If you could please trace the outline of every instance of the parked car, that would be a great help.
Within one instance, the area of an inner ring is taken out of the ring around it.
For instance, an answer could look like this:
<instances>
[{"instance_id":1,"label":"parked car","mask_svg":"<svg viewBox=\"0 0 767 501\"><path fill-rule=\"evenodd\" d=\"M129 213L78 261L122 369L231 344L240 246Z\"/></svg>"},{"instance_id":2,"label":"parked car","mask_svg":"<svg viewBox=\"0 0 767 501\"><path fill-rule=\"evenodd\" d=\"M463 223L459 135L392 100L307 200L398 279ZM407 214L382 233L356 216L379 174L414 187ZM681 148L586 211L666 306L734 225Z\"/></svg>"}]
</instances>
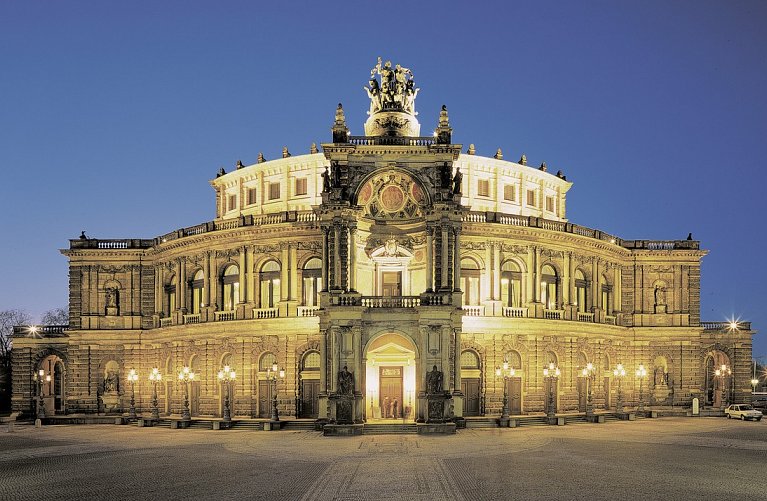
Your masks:
<instances>
[{"instance_id":1,"label":"parked car","mask_svg":"<svg viewBox=\"0 0 767 501\"><path fill-rule=\"evenodd\" d=\"M734 404L728 406L724 411L728 418L739 418L742 420L752 420L760 421L763 416L762 412L753 408L751 405L745 404Z\"/></svg>"}]
</instances>

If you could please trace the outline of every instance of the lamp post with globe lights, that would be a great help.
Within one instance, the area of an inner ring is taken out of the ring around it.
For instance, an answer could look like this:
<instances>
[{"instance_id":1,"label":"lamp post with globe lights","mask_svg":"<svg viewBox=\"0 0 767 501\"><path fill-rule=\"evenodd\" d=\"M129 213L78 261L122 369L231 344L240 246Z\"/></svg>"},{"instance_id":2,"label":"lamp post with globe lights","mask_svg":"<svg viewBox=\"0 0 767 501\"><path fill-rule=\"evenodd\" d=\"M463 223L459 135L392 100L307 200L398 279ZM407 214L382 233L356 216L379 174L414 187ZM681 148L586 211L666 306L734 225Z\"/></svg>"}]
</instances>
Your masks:
<instances>
[{"instance_id":1,"label":"lamp post with globe lights","mask_svg":"<svg viewBox=\"0 0 767 501\"><path fill-rule=\"evenodd\" d=\"M503 403L501 419L505 420L509 419L508 385L509 378L515 376L515 369L509 366L508 361L504 360L502 367L496 367L495 372L496 377L503 377Z\"/></svg>"},{"instance_id":2,"label":"lamp post with globe lights","mask_svg":"<svg viewBox=\"0 0 767 501\"><path fill-rule=\"evenodd\" d=\"M45 411L45 407L43 399L43 381L50 383L51 379L51 375L45 373L44 369L39 369L37 373L33 373L33 379L35 380L37 389L36 410L36 419L42 419L46 417Z\"/></svg>"},{"instance_id":3,"label":"lamp post with globe lights","mask_svg":"<svg viewBox=\"0 0 767 501\"><path fill-rule=\"evenodd\" d=\"M279 419L277 392L277 385L278 379L283 380L285 376L285 369L278 369L278 365L275 361L271 368L267 370L267 378L271 384L273 401L271 417L270 420L277 423Z\"/></svg>"},{"instance_id":4,"label":"lamp post with globe lights","mask_svg":"<svg viewBox=\"0 0 767 501\"><path fill-rule=\"evenodd\" d=\"M159 419L158 399L157 392L157 384L162 380L162 376L158 368L153 368L149 376L149 380L151 381L153 387L152 400L152 404L151 415L152 419Z\"/></svg>"},{"instance_id":5,"label":"lamp post with globe lights","mask_svg":"<svg viewBox=\"0 0 767 501\"><path fill-rule=\"evenodd\" d=\"M560 369L551 361L548 366L543 369L544 379L548 386L548 402L547 417L550 423L556 419L556 414L554 392L558 378L561 373Z\"/></svg>"},{"instance_id":6,"label":"lamp post with globe lights","mask_svg":"<svg viewBox=\"0 0 767 501\"><path fill-rule=\"evenodd\" d=\"M129 383L131 387L131 393L129 413L129 420L136 420L137 418L136 410L135 405L135 384L139 377L135 369L130 369L127 378Z\"/></svg>"},{"instance_id":7,"label":"lamp post with globe lights","mask_svg":"<svg viewBox=\"0 0 767 501\"><path fill-rule=\"evenodd\" d=\"M644 412L644 406L643 383L644 378L647 376L647 371L643 364L640 364L636 370L635 374L638 379L640 383L639 390L639 399L638 412Z\"/></svg>"},{"instance_id":8,"label":"lamp post with globe lights","mask_svg":"<svg viewBox=\"0 0 767 501\"><path fill-rule=\"evenodd\" d=\"M613 374L617 381L616 413L623 413L622 383L622 379L626 376L626 371L623 364L619 363L613 371Z\"/></svg>"},{"instance_id":9,"label":"lamp post with globe lights","mask_svg":"<svg viewBox=\"0 0 767 501\"><path fill-rule=\"evenodd\" d=\"M225 392L223 414L222 420L227 423L231 422L230 399L230 387L231 381L234 381L236 377L236 372L226 364L223 369L218 372L218 378L223 384L225 388Z\"/></svg>"},{"instance_id":10,"label":"lamp post with globe lights","mask_svg":"<svg viewBox=\"0 0 767 501\"><path fill-rule=\"evenodd\" d=\"M194 380L196 374L188 367L184 367L179 373L178 379L184 384L184 406L182 416L182 421L190 421L191 419L189 404L189 382Z\"/></svg>"},{"instance_id":11,"label":"lamp post with globe lights","mask_svg":"<svg viewBox=\"0 0 767 501\"><path fill-rule=\"evenodd\" d=\"M595 373L595 368L592 363L588 363L582 370L581 375L586 379L587 392L586 413L586 417L589 419L593 418L594 414L593 404L592 399L592 383Z\"/></svg>"}]
</instances>

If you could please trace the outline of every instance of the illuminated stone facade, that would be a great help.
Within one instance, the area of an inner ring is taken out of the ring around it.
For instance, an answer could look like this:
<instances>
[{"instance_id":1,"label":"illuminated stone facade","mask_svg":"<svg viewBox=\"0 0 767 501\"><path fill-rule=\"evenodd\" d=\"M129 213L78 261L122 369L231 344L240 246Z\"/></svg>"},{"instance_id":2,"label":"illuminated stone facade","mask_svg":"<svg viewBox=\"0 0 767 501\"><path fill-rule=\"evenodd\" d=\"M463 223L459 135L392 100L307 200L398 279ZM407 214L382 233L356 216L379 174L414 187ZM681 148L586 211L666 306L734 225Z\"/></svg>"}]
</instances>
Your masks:
<instances>
[{"instance_id":1,"label":"illuminated stone facade","mask_svg":"<svg viewBox=\"0 0 767 501\"><path fill-rule=\"evenodd\" d=\"M292 155L285 149L281 158L238 167L210 181L216 195L216 219L151 239L74 239L62 253L69 259L70 326L15 330L13 357L13 408L24 413L32 410L37 385L32 375L42 369L53 377L42 384L46 413L125 412L130 398L126 376L130 368L139 372L135 401L140 412L150 412L150 370L157 367L165 376L157 391L161 414L182 414L183 390L176 376L185 365L198 375L189 390L192 416L222 416L223 392L216 373L226 364L237 370L231 402L233 416L269 418L273 387L268 380L273 362L286 371L276 387L281 415L354 422L390 417L427 421L426 377L436 366L447 404L443 409L445 419L501 414L505 386L510 414L542 413L550 405L543 370L552 362L561 369L552 400L557 412L586 410L586 379L581 372L590 363L594 408L614 408L619 391L626 406L638 406L641 384L647 405L689 405L694 397L718 406L725 399L745 400L750 392L751 329L746 322L731 329L725 324L700 322L700 261L706 253L695 240L663 241L628 240L567 221L566 196L571 185L562 173L505 160L500 150L491 158L475 155L474 148L453 144L448 112L443 106L434 136L413 138L415 88L411 73L379 64L371 74L371 114L364 128L376 135L350 137L341 105L336 111L332 141L306 155ZM349 416L341 417L339 375L346 365L352 376ZM716 379L714 368L726 363L733 376ZM612 371L621 363L628 373L619 381ZM641 363L649 373L641 382L634 372ZM495 375L506 361L514 373Z\"/></svg>"}]
</instances>

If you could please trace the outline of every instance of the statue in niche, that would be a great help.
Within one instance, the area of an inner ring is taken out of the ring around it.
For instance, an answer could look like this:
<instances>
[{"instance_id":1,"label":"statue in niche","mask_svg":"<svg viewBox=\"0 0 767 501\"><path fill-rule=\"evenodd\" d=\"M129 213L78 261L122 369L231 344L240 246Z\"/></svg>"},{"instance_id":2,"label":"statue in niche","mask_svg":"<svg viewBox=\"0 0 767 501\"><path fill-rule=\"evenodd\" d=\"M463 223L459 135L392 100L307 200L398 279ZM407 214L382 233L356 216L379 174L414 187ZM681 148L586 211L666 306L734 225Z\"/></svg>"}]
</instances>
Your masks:
<instances>
[{"instance_id":1,"label":"statue in niche","mask_svg":"<svg viewBox=\"0 0 767 501\"><path fill-rule=\"evenodd\" d=\"M338 379L338 394L343 395L353 395L354 389L354 385L353 374L349 372L347 366L344 366L342 371L339 372Z\"/></svg>"},{"instance_id":2,"label":"statue in niche","mask_svg":"<svg viewBox=\"0 0 767 501\"><path fill-rule=\"evenodd\" d=\"M462 174L459 167L457 167L456 172L453 178L453 193L456 194L461 194Z\"/></svg>"},{"instance_id":3,"label":"statue in niche","mask_svg":"<svg viewBox=\"0 0 767 501\"><path fill-rule=\"evenodd\" d=\"M427 372L426 379L426 386L427 394L438 394L443 392L443 373L437 369L437 365L434 365L432 371Z\"/></svg>"},{"instance_id":4,"label":"statue in niche","mask_svg":"<svg viewBox=\"0 0 767 501\"><path fill-rule=\"evenodd\" d=\"M331 164L331 172L333 183L333 187L340 187L341 183L341 170L339 164L335 162Z\"/></svg>"},{"instance_id":5,"label":"statue in niche","mask_svg":"<svg viewBox=\"0 0 767 501\"><path fill-rule=\"evenodd\" d=\"M662 366L657 366L654 371L654 386L661 386L667 384L668 379L668 375L665 370Z\"/></svg>"},{"instance_id":6,"label":"statue in niche","mask_svg":"<svg viewBox=\"0 0 767 501\"><path fill-rule=\"evenodd\" d=\"M331 185L330 174L327 166L326 165L325 170L322 174L323 184L323 188L322 192L327 193L331 191Z\"/></svg>"},{"instance_id":7,"label":"statue in niche","mask_svg":"<svg viewBox=\"0 0 767 501\"><path fill-rule=\"evenodd\" d=\"M118 288L114 287L110 287L105 290L105 303L106 315L117 315L119 310L119 292Z\"/></svg>"},{"instance_id":8,"label":"statue in niche","mask_svg":"<svg viewBox=\"0 0 767 501\"><path fill-rule=\"evenodd\" d=\"M441 183L441 187L444 189L449 189L451 184L450 169L446 161L440 169Z\"/></svg>"},{"instance_id":9,"label":"statue in niche","mask_svg":"<svg viewBox=\"0 0 767 501\"><path fill-rule=\"evenodd\" d=\"M117 372L113 371L109 371L105 377L104 382L104 389L105 393L117 393L119 389L119 378Z\"/></svg>"},{"instance_id":10,"label":"statue in niche","mask_svg":"<svg viewBox=\"0 0 767 501\"><path fill-rule=\"evenodd\" d=\"M655 306L666 306L666 292L664 288L657 284L654 291L655 301Z\"/></svg>"}]
</instances>

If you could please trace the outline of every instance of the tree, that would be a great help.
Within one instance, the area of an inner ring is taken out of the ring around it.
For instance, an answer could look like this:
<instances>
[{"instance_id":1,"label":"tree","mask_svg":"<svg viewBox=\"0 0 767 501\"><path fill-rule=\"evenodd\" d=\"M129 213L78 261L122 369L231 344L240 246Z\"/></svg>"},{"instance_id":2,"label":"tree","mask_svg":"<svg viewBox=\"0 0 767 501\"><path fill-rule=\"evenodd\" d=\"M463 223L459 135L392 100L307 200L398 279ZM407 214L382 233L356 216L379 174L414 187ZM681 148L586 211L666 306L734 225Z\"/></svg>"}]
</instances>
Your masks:
<instances>
[{"instance_id":1,"label":"tree","mask_svg":"<svg viewBox=\"0 0 767 501\"><path fill-rule=\"evenodd\" d=\"M69 325L69 315L67 309L63 308L57 308L46 311L41 318L41 325Z\"/></svg>"},{"instance_id":2,"label":"tree","mask_svg":"<svg viewBox=\"0 0 767 501\"><path fill-rule=\"evenodd\" d=\"M25 311L17 309L0 311L0 412L7 412L10 403L11 367L11 356L13 327L17 325L29 324L31 318Z\"/></svg>"},{"instance_id":3,"label":"tree","mask_svg":"<svg viewBox=\"0 0 767 501\"><path fill-rule=\"evenodd\" d=\"M0 311L0 364L10 367L10 354L12 347L13 326L19 325L30 324L31 318L24 310L15 309Z\"/></svg>"}]
</instances>

